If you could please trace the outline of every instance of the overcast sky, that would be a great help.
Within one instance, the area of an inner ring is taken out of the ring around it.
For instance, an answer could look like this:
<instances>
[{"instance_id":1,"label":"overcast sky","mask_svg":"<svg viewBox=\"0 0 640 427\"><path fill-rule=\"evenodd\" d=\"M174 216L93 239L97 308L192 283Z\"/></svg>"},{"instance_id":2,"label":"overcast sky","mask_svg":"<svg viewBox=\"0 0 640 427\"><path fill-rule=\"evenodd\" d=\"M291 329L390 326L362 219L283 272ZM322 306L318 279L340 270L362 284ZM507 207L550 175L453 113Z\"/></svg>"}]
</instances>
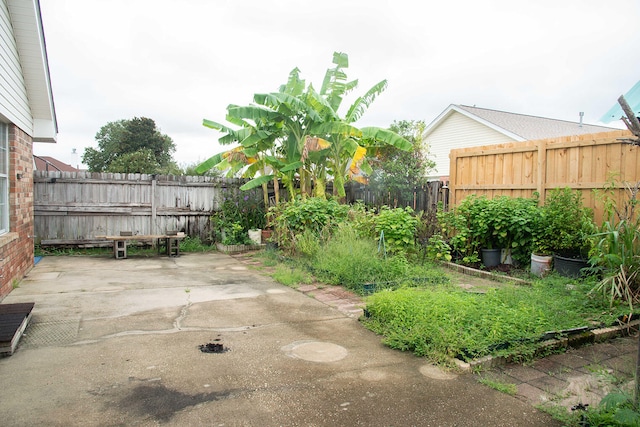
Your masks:
<instances>
[{"instance_id":1,"label":"overcast sky","mask_svg":"<svg viewBox=\"0 0 640 427\"><path fill-rule=\"evenodd\" d=\"M202 127L202 118L223 122L228 104L250 104L253 94L276 91L294 67L301 69L301 76L318 88L336 50L349 54L348 78L360 80L354 96L359 95L386 77L390 85L356 125L388 127L394 120L423 120L430 124L449 104L460 104L579 122L579 112L583 110L585 123L597 124L603 114L640 79L640 1L634 0L538 0L525 2L510 0L385 1L203 0L40 0L59 130L57 145L35 144L34 154L52 156L75 166L88 146L97 147L95 135L107 122L149 116L176 144L175 160L181 165L203 161L223 149L217 144L218 132ZM609 126L624 127L620 121Z\"/></svg>"}]
</instances>

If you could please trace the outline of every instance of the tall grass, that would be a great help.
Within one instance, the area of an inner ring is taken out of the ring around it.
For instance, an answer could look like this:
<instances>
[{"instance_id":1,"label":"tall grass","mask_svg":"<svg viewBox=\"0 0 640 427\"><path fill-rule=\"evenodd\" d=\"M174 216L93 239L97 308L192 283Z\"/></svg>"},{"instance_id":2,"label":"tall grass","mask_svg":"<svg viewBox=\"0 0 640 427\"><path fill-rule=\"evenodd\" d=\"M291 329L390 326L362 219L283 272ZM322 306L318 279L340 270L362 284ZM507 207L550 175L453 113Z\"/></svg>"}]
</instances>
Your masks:
<instances>
[{"instance_id":1,"label":"tall grass","mask_svg":"<svg viewBox=\"0 0 640 427\"><path fill-rule=\"evenodd\" d=\"M358 233L354 228L347 225L343 225L338 228L333 237L325 243L321 249L316 252L310 264L313 272L321 281L334 285L342 285L357 292L364 293L364 284L375 284L377 288L392 287L407 281L417 282L438 283L448 282L448 278L443 274L409 262L404 254L399 254L385 257L383 252L379 250L378 243L372 239L363 239L358 237Z\"/></svg>"}]
</instances>

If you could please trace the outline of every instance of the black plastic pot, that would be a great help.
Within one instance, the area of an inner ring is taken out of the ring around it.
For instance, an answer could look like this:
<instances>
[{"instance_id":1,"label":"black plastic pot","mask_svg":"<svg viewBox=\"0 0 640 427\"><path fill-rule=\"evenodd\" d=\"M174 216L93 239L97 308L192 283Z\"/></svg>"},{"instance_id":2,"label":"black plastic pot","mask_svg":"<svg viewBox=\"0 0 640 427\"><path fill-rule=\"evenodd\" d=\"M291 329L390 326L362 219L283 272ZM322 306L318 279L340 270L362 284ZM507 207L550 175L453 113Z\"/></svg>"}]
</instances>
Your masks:
<instances>
[{"instance_id":1,"label":"black plastic pot","mask_svg":"<svg viewBox=\"0 0 640 427\"><path fill-rule=\"evenodd\" d=\"M584 276L581 270L589 266L588 261L585 259L573 257L569 257L561 256L556 254L554 257L554 269L562 276L575 278Z\"/></svg>"},{"instance_id":2,"label":"black plastic pot","mask_svg":"<svg viewBox=\"0 0 640 427\"><path fill-rule=\"evenodd\" d=\"M481 249L481 255L482 263L487 267L494 267L500 264L501 258L501 249Z\"/></svg>"}]
</instances>

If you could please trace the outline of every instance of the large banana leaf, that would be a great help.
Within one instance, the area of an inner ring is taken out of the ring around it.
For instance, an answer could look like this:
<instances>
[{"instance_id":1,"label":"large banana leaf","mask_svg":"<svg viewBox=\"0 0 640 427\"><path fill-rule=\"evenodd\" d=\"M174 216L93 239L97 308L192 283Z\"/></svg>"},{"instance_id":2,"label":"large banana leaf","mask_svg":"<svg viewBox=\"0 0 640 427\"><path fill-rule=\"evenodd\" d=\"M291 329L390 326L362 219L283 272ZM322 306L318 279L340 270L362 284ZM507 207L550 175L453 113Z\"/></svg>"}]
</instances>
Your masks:
<instances>
[{"instance_id":1,"label":"large banana leaf","mask_svg":"<svg viewBox=\"0 0 640 427\"><path fill-rule=\"evenodd\" d=\"M291 171L296 170L303 166L304 163L301 161L296 161L298 162L293 162L286 165L279 170L282 172L287 172Z\"/></svg>"},{"instance_id":2,"label":"large banana leaf","mask_svg":"<svg viewBox=\"0 0 640 427\"><path fill-rule=\"evenodd\" d=\"M250 119L255 122L259 120L274 121L280 121L284 119L281 114L271 109L255 105L250 105L246 106L237 107L239 106L232 107L228 109L228 114L233 117L244 119Z\"/></svg>"},{"instance_id":3,"label":"large banana leaf","mask_svg":"<svg viewBox=\"0 0 640 427\"><path fill-rule=\"evenodd\" d=\"M314 125L310 128L310 133L317 135L339 135L345 137L350 137L359 138L363 136L363 134L361 130L343 121L331 121L327 122L321 123Z\"/></svg>"},{"instance_id":4,"label":"large banana leaf","mask_svg":"<svg viewBox=\"0 0 640 427\"><path fill-rule=\"evenodd\" d=\"M345 117L345 121L352 123L357 121L361 117L377 96L387 89L388 83L386 79L385 79L375 85L371 88L362 96L356 99L349 109Z\"/></svg>"},{"instance_id":5,"label":"large banana leaf","mask_svg":"<svg viewBox=\"0 0 640 427\"><path fill-rule=\"evenodd\" d=\"M325 98L316 92L312 85L309 86L306 96L306 101L314 110L318 112L321 117L325 120L339 120L339 117L337 113L331 106Z\"/></svg>"},{"instance_id":6,"label":"large banana leaf","mask_svg":"<svg viewBox=\"0 0 640 427\"><path fill-rule=\"evenodd\" d=\"M252 133L245 138L240 142L243 147L250 147L255 145L260 142L265 141L272 137L274 135L270 132L261 130L255 131L257 132Z\"/></svg>"},{"instance_id":7,"label":"large banana leaf","mask_svg":"<svg viewBox=\"0 0 640 427\"><path fill-rule=\"evenodd\" d=\"M289 73L289 77L286 85L280 85L279 92L288 94L293 96L297 96L301 95L304 91L305 87L305 80L299 78L300 70L296 67Z\"/></svg>"},{"instance_id":8,"label":"large banana leaf","mask_svg":"<svg viewBox=\"0 0 640 427\"><path fill-rule=\"evenodd\" d=\"M216 130L229 133L235 132L235 130L217 122L211 120L205 119L203 119L203 126Z\"/></svg>"},{"instance_id":9,"label":"large banana leaf","mask_svg":"<svg viewBox=\"0 0 640 427\"><path fill-rule=\"evenodd\" d=\"M274 92L266 94L254 94L254 102L261 105L279 109L282 107L286 107L288 113L295 115L302 113L306 114L314 121L320 121L321 119L320 115L312 108L302 100L296 97L286 93Z\"/></svg>"},{"instance_id":10,"label":"large banana leaf","mask_svg":"<svg viewBox=\"0 0 640 427\"><path fill-rule=\"evenodd\" d=\"M211 157L196 167L195 172L199 174L204 173L212 169L223 160L223 156L224 152L223 153L219 153Z\"/></svg>"},{"instance_id":11,"label":"large banana leaf","mask_svg":"<svg viewBox=\"0 0 640 427\"><path fill-rule=\"evenodd\" d=\"M361 129L363 139L375 142L381 142L395 147L404 151L410 151L412 148L412 143L394 132L382 128L374 127L365 127Z\"/></svg>"},{"instance_id":12,"label":"large banana leaf","mask_svg":"<svg viewBox=\"0 0 640 427\"><path fill-rule=\"evenodd\" d=\"M255 178L241 186L240 189L244 191L253 189L254 188L260 187L262 184L267 183L274 179L274 175L266 175Z\"/></svg>"}]
</instances>

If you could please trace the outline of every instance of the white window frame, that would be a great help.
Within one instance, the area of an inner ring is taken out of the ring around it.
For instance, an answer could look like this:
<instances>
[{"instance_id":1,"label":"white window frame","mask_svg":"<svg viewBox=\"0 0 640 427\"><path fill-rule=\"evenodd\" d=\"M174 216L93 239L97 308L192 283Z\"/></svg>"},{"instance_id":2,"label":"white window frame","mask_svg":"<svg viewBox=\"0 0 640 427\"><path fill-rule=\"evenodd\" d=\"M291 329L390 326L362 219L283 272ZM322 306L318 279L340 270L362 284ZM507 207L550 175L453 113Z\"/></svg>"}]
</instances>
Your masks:
<instances>
[{"instance_id":1,"label":"white window frame","mask_svg":"<svg viewBox=\"0 0 640 427\"><path fill-rule=\"evenodd\" d=\"M0 122L0 205L0 235L5 234L9 232L9 151L8 124Z\"/></svg>"}]
</instances>

